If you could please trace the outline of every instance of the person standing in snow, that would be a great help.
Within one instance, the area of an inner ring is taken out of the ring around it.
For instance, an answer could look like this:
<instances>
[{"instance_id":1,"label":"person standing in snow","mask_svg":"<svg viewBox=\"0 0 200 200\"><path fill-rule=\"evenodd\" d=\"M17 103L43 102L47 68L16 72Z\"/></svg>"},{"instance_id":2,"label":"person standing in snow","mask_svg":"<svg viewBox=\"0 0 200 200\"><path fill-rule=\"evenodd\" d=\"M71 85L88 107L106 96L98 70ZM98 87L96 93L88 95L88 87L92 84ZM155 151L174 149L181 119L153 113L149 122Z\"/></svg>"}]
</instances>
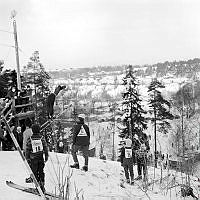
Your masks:
<instances>
[{"instance_id":1,"label":"person standing in snow","mask_svg":"<svg viewBox=\"0 0 200 200\"><path fill-rule=\"evenodd\" d=\"M143 177L145 181L147 177L147 154L150 149L149 144L147 137L147 135L143 133L139 136L138 141L138 146L136 150L136 155L137 167L138 177L134 180L138 180L142 179L142 170L143 172Z\"/></svg>"},{"instance_id":2,"label":"person standing in snow","mask_svg":"<svg viewBox=\"0 0 200 200\"><path fill-rule=\"evenodd\" d=\"M33 133L31 128L32 124L32 122L30 118L26 118L25 121L25 131L23 133L23 152L25 156L26 152L26 148L27 140L31 137ZM32 181L31 177L25 179L26 183L28 183L32 182Z\"/></svg>"},{"instance_id":3,"label":"person standing in snow","mask_svg":"<svg viewBox=\"0 0 200 200\"><path fill-rule=\"evenodd\" d=\"M77 156L77 152L82 150L83 156L85 159L85 164L81 170L88 171L88 160L89 150L90 138L90 134L89 127L84 123L85 119L85 115L83 114L79 114L77 124L73 127L72 132L73 130L72 148L72 155L74 162L74 164L69 166L72 168L80 169L79 168L79 164Z\"/></svg>"},{"instance_id":4,"label":"person standing in snow","mask_svg":"<svg viewBox=\"0 0 200 200\"><path fill-rule=\"evenodd\" d=\"M48 158L48 150L47 145L45 140L40 134L40 126L37 124L33 124L32 126L32 130L33 134L29 139L28 137L26 148L25 155L28 162L31 168L31 169L35 176L43 192L45 192L45 186L44 188L45 182L45 177L44 170L45 162L47 162ZM43 154L45 154L45 161L43 155Z\"/></svg>"},{"instance_id":5,"label":"person standing in snow","mask_svg":"<svg viewBox=\"0 0 200 200\"><path fill-rule=\"evenodd\" d=\"M126 138L128 139L125 139L125 145L122 147L121 152L120 158L121 162L121 164L124 168L125 176L126 178L126 182L129 183L134 184L134 180L133 163L133 155L132 142L130 138Z\"/></svg>"},{"instance_id":6,"label":"person standing in snow","mask_svg":"<svg viewBox=\"0 0 200 200\"><path fill-rule=\"evenodd\" d=\"M67 87L65 86L60 86L60 85L55 89L54 93L49 94L49 96L47 98L47 103L46 101L47 105L47 115L49 119L52 119L53 118L54 110L54 106L55 98L61 90L65 89Z\"/></svg>"},{"instance_id":7,"label":"person standing in snow","mask_svg":"<svg viewBox=\"0 0 200 200\"><path fill-rule=\"evenodd\" d=\"M26 118L25 121L25 127L26 125L25 130L23 133L23 149L24 155L26 150L26 145L28 138L30 138L31 137L33 133L31 128L32 124L32 122L30 118Z\"/></svg>"}]
</instances>

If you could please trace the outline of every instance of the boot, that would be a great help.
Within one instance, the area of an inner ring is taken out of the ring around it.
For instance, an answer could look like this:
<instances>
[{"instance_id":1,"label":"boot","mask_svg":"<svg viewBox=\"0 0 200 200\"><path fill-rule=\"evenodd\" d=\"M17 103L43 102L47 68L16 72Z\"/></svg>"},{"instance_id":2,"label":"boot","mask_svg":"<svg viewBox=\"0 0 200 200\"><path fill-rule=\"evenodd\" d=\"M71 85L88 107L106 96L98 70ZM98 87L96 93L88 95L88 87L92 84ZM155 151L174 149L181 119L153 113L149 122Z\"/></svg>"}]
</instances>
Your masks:
<instances>
[{"instance_id":1,"label":"boot","mask_svg":"<svg viewBox=\"0 0 200 200\"><path fill-rule=\"evenodd\" d=\"M34 180L30 177L28 178L26 178L25 181L27 183L32 183L33 181Z\"/></svg>"},{"instance_id":2,"label":"boot","mask_svg":"<svg viewBox=\"0 0 200 200\"><path fill-rule=\"evenodd\" d=\"M88 171L88 166L86 165L82 167L83 172L84 171Z\"/></svg>"},{"instance_id":3,"label":"boot","mask_svg":"<svg viewBox=\"0 0 200 200\"><path fill-rule=\"evenodd\" d=\"M72 165L69 166L72 168L80 169L79 168L79 163L75 163Z\"/></svg>"}]
</instances>

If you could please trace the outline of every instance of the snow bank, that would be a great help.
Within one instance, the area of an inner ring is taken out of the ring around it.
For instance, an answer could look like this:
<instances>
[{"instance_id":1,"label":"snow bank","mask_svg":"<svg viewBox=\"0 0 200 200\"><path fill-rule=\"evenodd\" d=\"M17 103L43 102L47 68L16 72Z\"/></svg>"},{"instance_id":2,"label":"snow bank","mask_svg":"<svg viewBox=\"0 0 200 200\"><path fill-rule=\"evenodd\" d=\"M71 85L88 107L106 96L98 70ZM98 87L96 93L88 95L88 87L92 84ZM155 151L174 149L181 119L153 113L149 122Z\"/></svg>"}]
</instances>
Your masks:
<instances>
[{"instance_id":1,"label":"snow bank","mask_svg":"<svg viewBox=\"0 0 200 200\"><path fill-rule=\"evenodd\" d=\"M163 177L165 177L162 184L155 183L154 186L150 186L146 194L141 188L141 182L137 181L133 187L125 183L125 188L120 187L121 180L124 176L120 163L111 161L106 161L93 158L89 158L89 172L84 172L80 170L65 167L63 171L63 178L72 172L70 191L70 199L74 199L75 193L74 185L80 192L80 196L83 195L85 200L144 200L148 199L157 200L173 200L180 199L180 187L173 188L167 192L166 187L171 185L175 176L177 181L181 181L185 179L185 176L169 170L169 176L167 171L163 171ZM28 175L18 152L5 152L1 151L0 154L0 193L0 200L36 200L41 199L37 196L30 194L8 187L5 183L6 180L11 180L19 184L26 186L28 185L33 186L33 184L26 184L24 181ZM50 157L45 167L46 190L50 192L54 191L55 187L58 186L59 172L60 167L63 167L67 158L69 158L69 163L72 163L71 157L67 154L62 154L50 153ZM149 166L148 173L149 182L153 179L155 171L155 178L160 177L160 169L155 170ZM191 185L194 186L194 193L198 194L198 185L197 178L191 177ZM83 166L83 158L79 156L80 165ZM137 174L136 167L134 167L135 177ZM186 196L185 200L193 199ZM167 180L166 177L169 177Z\"/></svg>"}]
</instances>

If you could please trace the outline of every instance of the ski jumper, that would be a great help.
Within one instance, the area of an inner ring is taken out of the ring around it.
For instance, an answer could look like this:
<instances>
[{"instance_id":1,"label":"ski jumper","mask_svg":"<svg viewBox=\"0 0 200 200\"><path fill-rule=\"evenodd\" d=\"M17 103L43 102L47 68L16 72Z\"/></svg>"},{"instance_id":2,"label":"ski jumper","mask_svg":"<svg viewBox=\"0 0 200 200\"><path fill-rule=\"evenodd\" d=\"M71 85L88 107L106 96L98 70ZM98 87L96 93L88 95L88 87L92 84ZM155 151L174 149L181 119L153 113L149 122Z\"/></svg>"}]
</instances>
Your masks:
<instances>
[{"instance_id":1,"label":"ski jumper","mask_svg":"<svg viewBox=\"0 0 200 200\"><path fill-rule=\"evenodd\" d=\"M49 94L49 96L47 98L47 103L46 101L47 107L47 114L48 118L52 119L51 118L53 117L54 111L54 105L55 99L58 94L62 89L66 88L66 86L60 86L60 85L55 89L54 93Z\"/></svg>"}]
</instances>

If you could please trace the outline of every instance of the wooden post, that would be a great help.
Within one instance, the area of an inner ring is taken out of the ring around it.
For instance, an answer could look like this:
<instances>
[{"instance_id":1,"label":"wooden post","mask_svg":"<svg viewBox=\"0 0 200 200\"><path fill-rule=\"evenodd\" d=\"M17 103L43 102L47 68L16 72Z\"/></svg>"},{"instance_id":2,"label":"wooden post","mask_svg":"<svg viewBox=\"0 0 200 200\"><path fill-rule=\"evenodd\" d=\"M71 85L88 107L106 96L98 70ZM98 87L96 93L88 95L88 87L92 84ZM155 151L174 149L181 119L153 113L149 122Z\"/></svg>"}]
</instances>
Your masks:
<instances>
[{"instance_id":1,"label":"wooden post","mask_svg":"<svg viewBox=\"0 0 200 200\"><path fill-rule=\"evenodd\" d=\"M35 185L38 190L41 197L41 199L46 200L46 198L42 190L41 189L39 184L28 163L24 155L23 154L21 149L11 129L8 123L7 124L7 120L3 117L2 118L3 122L4 122L11 137L15 145L15 146L19 153L29 173L31 178L32 178Z\"/></svg>"},{"instance_id":2,"label":"wooden post","mask_svg":"<svg viewBox=\"0 0 200 200\"><path fill-rule=\"evenodd\" d=\"M17 70L17 87L18 91L21 91L21 84L20 71L19 56L19 51L18 51L19 49L18 44L17 33L17 29L15 17L16 15L16 11L12 11L11 18L12 16L13 22L14 35L15 45L16 58Z\"/></svg>"}]
</instances>

